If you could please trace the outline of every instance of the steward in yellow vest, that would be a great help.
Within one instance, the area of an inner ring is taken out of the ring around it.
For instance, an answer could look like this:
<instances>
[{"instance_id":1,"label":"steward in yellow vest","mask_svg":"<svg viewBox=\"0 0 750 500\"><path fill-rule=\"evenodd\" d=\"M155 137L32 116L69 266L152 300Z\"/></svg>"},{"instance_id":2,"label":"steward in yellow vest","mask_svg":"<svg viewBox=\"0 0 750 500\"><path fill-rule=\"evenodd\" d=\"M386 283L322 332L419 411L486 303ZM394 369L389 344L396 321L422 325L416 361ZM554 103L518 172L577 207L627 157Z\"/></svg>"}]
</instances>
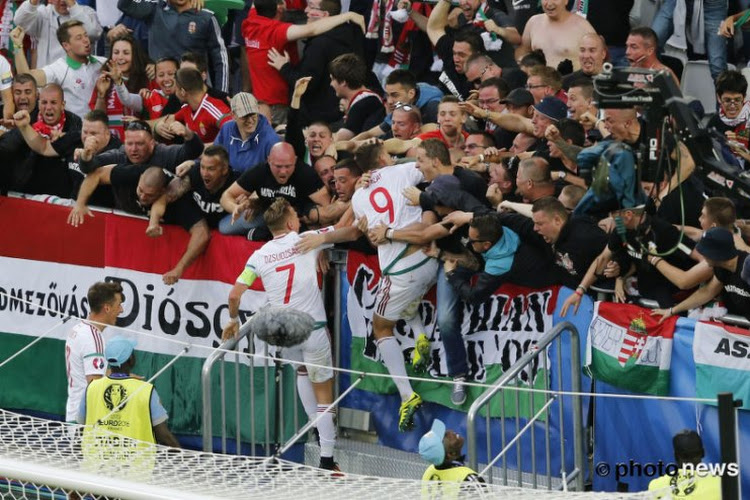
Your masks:
<instances>
[{"instance_id":1,"label":"steward in yellow vest","mask_svg":"<svg viewBox=\"0 0 750 500\"><path fill-rule=\"evenodd\" d=\"M700 464L705 454L701 438L695 431L685 429L672 438L676 465L681 468L676 474L663 476L653 480L649 484L648 491L653 492L653 498L658 499L665 498L680 499L684 498L699 500L721 500L721 481L719 476L694 474L688 471L683 473L683 464L692 464L696 466Z\"/></svg>"},{"instance_id":2,"label":"steward in yellow vest","mask_svg":"<svg viewBox=\"0 0 750 500\"><path fill-rule=\"evenodd\" d=\"M111 467L128 468L127 477L150 474L155 456L154 443L179 448L179 443L167 426L168 416L153 385L130 375L136 361L134 350L135 342L122 337L115 337L106 344L105 355L111 372L108 376L91 382L88 386L80 408L79 421L87 425L83 432L82 448L86 469Z\"/></svg>"},{"instance_id":3,"label":"steward in yellow vest","mask_svg":"<svg viewBox=\"0 0 750 500\"><path fill-rule=\"evenodd\" d=\"M463 456L461 452L463 447L464 441L463 437L451 430L446 431L445 423L435 418L431 430L420 439L419 446L419 452L421 457L432 465L425 472L421 480L425 481L464 482L475 482L484 483L483 479L473 470L463 464Z\"/></svg>"}]
</instances>

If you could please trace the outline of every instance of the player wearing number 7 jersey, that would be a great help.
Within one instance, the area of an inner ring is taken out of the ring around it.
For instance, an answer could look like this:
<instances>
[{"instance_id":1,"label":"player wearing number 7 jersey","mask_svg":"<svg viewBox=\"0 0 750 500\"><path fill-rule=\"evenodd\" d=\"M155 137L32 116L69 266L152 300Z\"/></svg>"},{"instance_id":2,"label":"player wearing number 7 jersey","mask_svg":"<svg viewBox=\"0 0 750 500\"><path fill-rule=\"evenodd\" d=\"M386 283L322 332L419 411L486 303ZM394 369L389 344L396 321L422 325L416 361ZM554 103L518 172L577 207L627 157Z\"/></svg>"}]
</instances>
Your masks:
<instances>
[{"instance_id":1,"label":"player wearing number 7 jersey","mask_svg":"<svg viewBox=\"0 0 750 500\"><path fill-rule=\"evenodd\" d=\"M413 390L407 377L401 346L392 333L398 320L405 319L417 336L425 330L416 312L423 296L436 281L438 262L424 254L420 247L406 243L391 240L378 246L378 254L381 273L373 316L373 332L380 356L390 373L402 399L399 415L399 430L404 431L413 427L413 415L422 403L421 397ZM423 175L413 162L381 168L391 162L382 144L363 144L357 151L355 157L363 170L370 170L369 186L358 189L353 195L351 205L355 218L361 222L366 220L368 230L382 223L389 227L386 238L390 235L392 230L401 229L421 222L422 212L420 208L408 205L402 191L424 181ZM302 248L310 248L322 242L334 243L357 239L361 234L355 227L346 227L321 236L305 238L302 243ZM377 165L371 170L371 165Z\"/></svg>"},{"instance_id":2,"label":"player wearing number 7 jersey","mask_svg":"<svg viewBox=\"0 0 750 500\"><path fill-rule=\"evenodd\" d=\"M238 333L238 316L241 295L252 285L256 278L261 278L266 292L267 302L273 305L299 310L310 314L316 322L316 328L305 342L292 348L284 348L281 354L283 358L306 363L297 369L297 385L300 398L310 419L314 420L317 414L323 414L317 425L320 438L321 457L320 468L338 470L333 458L333 451L335 444L334 408L329 408L333 400L333 378L331 348L322 296L318 285L317 260L319 251L303 254L294 248L299 239L300 222L295 209L283 198L276 198L264 214L265 223L275 237L252 254L229 295L229 310L230 320L223 330L223 339L230 338Z\"/></svg>"}]
</instances>

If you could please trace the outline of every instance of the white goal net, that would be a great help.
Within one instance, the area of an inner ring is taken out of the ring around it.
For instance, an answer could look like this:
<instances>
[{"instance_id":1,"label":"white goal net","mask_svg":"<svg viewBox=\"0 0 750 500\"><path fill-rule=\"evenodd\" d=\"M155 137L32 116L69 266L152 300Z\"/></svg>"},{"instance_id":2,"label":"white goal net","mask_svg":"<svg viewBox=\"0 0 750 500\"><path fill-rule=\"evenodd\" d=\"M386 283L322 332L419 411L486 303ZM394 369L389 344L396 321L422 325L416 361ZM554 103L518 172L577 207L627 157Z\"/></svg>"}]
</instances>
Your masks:
<instances>
[{"instance_id":1,"label":"white goal net","mask_svg":"<svg viewBox=\"0 0 750 500\"><path fill-rule=\"evenodd\" d=\"M479 498L550 499L647 498L641 494L567 493L488 485L470 484L424 483L418 480L383 478L349 474L341 475L283 460L261 457L234 456L175 449L155 445L145 451L140 446L128 459L99 461L94 470L83 455L80 437L84 427L20 415L0 409L0 499L102 499L111 498L134 499L260 498L267 499L311 498L379 499L397 496L408 499L431 498ZM107 441L109 456L123 457L135 444L124 437ZM147 460L134 455L147 453Z\"/></svg>"}]
</instances>

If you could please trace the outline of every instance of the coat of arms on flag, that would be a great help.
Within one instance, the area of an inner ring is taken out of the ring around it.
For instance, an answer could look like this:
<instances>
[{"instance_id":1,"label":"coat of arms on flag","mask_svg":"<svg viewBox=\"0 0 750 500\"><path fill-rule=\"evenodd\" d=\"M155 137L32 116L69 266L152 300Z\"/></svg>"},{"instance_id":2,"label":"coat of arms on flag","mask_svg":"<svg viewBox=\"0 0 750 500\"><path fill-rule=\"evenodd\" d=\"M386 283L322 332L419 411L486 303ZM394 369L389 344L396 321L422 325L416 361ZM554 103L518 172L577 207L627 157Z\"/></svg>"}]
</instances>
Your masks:
<instances>
[{"instance_id":1,"label":"coat of arms on flag","mask_svg":"<svg viewBox=\"0 0 750 500\"><path fill-rule=\"evenodd\" d=\"M596 302L594 314L588 333L585 367L593 378L627 390L658 395L666 395L669 391L669 372L671 360L672 341L677 318L672 317L659 324L657 319L650 316L650 310L633 305Z\"/></svg>"}]
</instances>

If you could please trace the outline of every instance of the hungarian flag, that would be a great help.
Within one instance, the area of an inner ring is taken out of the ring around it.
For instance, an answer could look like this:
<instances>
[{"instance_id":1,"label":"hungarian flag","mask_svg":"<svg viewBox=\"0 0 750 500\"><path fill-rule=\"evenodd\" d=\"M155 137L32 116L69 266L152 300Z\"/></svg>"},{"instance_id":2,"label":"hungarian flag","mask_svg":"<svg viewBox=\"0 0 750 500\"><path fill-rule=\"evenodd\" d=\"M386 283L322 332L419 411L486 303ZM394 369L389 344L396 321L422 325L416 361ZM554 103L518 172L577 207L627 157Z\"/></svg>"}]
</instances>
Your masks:
<instances>
[{"instance_id":1,"label":"hungarian flag","mask_svg":"<svg viewBox=\"0 0 750 500\"><path fill-rule=\"evenodd\" d=\"M693 343L693 353L696 369L696 395L700 398L715 398L718 393L727 392L733 393L735 399L742 399L744 409L750 409L750 331L736 327L712 322L697 322L695 328Z\"/></svg>"},{"instance_id":2,"label":"hungarian flag","mask_svg":"<svg viewBox=\"0 0 750 500\"><path fill-rule=\"evenodd\" d=\"M677 317L670 317L660 325L657 318L651 316L651 311L634 305L596 302L593 319L589 326L585 367L594 379L603 381L613 386L632 391L662 396L668 394L672 344Z\"/></svg>"}]
</instances>

